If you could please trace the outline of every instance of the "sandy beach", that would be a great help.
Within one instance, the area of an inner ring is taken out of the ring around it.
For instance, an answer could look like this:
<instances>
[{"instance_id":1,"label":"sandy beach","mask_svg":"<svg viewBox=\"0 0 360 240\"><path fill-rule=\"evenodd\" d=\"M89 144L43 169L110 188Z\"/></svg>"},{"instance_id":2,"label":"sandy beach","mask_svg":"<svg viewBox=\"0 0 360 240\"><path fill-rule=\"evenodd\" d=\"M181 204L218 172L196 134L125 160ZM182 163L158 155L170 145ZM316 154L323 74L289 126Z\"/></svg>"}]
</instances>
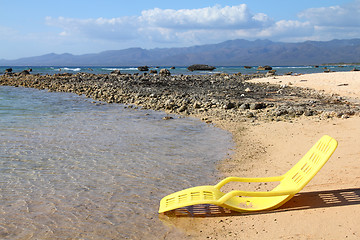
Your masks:
<instances>
[{"instance_id":1,"label":"sandy beach","mask_svg":"<svg viewBox=\"0 0 360 240\"><path fill-rule=\"evenodd\" d=\"M360 97L360 82L359 77L360 73L356 71L351 72L340 72L318 73L301 75L293 76L279 76L257 79L251 82L258 82L294 86L306 88L310 88L325 92L331 94L337 94L343 96L359 99Z\"/></svg>"},{"instance_id":2,"label":"sandy beach","mask_svg":"<svg viewBox=\"0 0 360 240\"><path fill-rule=\"evenodd\" d=\"M213 122L232 133L236 146L234 153L230 158L223 161L217 168L226 176L235 176L256 177L281 175L291 168L310 148L322 135L326 134L331 136L339 142L339 146L328 162L312 180L301 192L279 209L270 212L247 214L241 214L234 212L228 212L202 217L172 217L162 216L164 223L186 233L189 239L360 239L360 233L360 149L357 139L360 134L360 118L357 114L349 118L337 118L321 119L317 117L301 117L288 121L273 121L239 122L226 120ZM255 82L264 82L309 88L329 94L335 94L342 96L355 103L359 103L360 91L360 72L344 72L342 73L326 73L295 76L280 76L251 80ZM257 184L253 189L267 189L265 185ZM171 237L177 237L174 232Z\"/></svg>"}]
</instances>

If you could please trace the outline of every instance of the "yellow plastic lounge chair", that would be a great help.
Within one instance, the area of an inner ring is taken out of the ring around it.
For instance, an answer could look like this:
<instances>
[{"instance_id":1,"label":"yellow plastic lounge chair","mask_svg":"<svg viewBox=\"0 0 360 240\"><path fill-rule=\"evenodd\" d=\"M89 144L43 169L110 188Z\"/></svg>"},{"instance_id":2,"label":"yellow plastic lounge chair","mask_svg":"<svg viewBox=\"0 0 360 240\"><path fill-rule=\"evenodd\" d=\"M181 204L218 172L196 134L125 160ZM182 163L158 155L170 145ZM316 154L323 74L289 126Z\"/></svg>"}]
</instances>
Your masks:
<instances>
[{"instance_id":1,"label":"yellow plastic lounge chair","mask_svg":"<svg viewBox=\"0 0 360 240\"><path fill-rule=\"evenodd\" d=\"M268 210L274 209L279 207L289 200L297 193L303 189L307 184L318 172L328 160L335 150L337 146L337 141L329 136L325 135L311 148L299 162L284 175L275 177L257 178L251 178L229 177L221 181L216 186L202 186L186 189L169 195L163 198L160 203L159 213L160 213L188 206L202 204L211 204L236 211L241 212ZM263 192L241 191L235 190L228 193L221 192L220 189L226 184L233 181L242 182L281 182L274 189L268 192Z\"/></svg>"}]
</instances>

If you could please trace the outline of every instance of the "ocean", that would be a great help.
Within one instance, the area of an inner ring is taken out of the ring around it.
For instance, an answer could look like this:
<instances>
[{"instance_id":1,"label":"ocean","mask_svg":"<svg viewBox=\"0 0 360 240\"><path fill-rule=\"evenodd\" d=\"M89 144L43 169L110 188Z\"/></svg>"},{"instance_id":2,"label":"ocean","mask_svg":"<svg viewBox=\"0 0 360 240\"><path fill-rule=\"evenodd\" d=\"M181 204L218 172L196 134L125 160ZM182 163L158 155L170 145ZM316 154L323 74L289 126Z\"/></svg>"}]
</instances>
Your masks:
<instances>
[{"instance_id":1,"label":"ocean","mask_svg":"<svg viewBox=\"0 0 360 240\"><path fill-rule=\"evenodd\" d=\"M171 230L159 220L157 212L161 198L175 191L198 185L215 184L220 176L215 166L230 153L233 143L229 133L195 119L171 115L173 120L162 120L167 114L155 111L134 109L118 104L106 104L81 96L69 93L48 92L44 90L0 86L0 239L151 239L155 236L162 238Z\"/></svg>"},{"instance_id":2,"label":"ocean","mask_svg":"<svg viewBox=\"0 0 360 240\"><path fill-rule=\"evenodd\" d=\"M84 72L98 74L108 74L115 70L120 70L121 73L127 73L131 74L138 73L143 73L138 71L137 67L132 66L128 67L86 67L88 66L80 67L68 67L64 66L48 67L30 67L12 67L14 72L20 72L27 69L32 68L32 74L47 74L51 75L59 73L73 73ZM327 66L321 66L317 67L313 66L272 66L278 75L282 75L286 73L292 72L295 74L300 74L319 73L324 72L325 68L329 69L332 71L349 71L355 68L359 68L359 65L331 65ZM188 71L187 67L175 67L175 69L171 69L168 65L167 67L149 67L149 70L155 70L159 71L160 69L165 68L170 70L171 74L175 75L184 74L182 75L195 74L206 74L225 73L232 74L241 72L243 74L252 74L257 72L257 67L253 66L250 70L241 66L225 67L219 66L214 70L210 72L208 71L196 71L192 72ZM0 74L4 73L7 66L0 66ZM265 70L260 72L266 72Z\"/></svg>"}]
</instances>

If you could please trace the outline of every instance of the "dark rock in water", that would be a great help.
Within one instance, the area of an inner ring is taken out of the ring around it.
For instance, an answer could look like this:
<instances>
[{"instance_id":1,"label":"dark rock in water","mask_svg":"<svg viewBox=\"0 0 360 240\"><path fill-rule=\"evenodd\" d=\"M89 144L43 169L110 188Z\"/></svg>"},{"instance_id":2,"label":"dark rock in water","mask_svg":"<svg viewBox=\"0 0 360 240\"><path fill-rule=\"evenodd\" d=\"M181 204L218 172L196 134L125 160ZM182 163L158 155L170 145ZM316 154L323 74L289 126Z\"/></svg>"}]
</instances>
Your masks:
<instances>
[{"instance_id":1,"label":"dark rock in water","mask_svg":"<svg viewBox=\"0 0 360 240\"><path fill-rule=\"evenodd\" d=\"M263 70L261 71L268 70L272 70L272 67L267 65L265 66L259 66L257 70Z\"/></svg>"},{"instance_id":2,"label":"dark rock in water","mask_svg":"<svg viewBox=\"0 0 360 240\"><path fill-rule=\"evenodd\" d=\"M212 66L201 64L194 64L196 65L192 65L187 68L190 71L195 71L197 70L200 71L198 70L203 71L211 71L217 68Z\"/></svg>"},{"instance_id":3,"label":"dark rock in water","mask_svg":"<svg viewBox=\"0 0 360 240\"><path fill-rule=\"evenodd\" d=\"M171 67L170 69L175 69L175 67Z\"/></svg>"},{"instance_id":4,"label":"dark rock in water","mask_svg":"<svg viewBox=\"0 0 360 240\"><path fill-rule=\"evenodd\" d=\"M252 69L252 67L250 66L244 66L245 69Z\"/></svg>"},{"instance_id":5,"label":"dark rock in water","mask_svg":"<svg viewBox=\"0 0 360 240\"><path fill-rule=\"evenodd\" d=\"M5 70L5 73L10 73L14 70L11 68L9 68Z\"/></svg>"},{"instance_id":6,"label":"dark rock in water","mask_svg":"<svg viewBox=\"0 0 360 240\"><path fill-rule=\"evenodd\" d=\"M148 71L149 69L149 67L147 66L139 66L138 69L140 71Z\"/></svg>"},{"instance_id":7,"label":"dark rock in water","mask_svg":"<svg viewBox=\"0 0 360 240\"><path fill-rule=\"evenodd\" d=\"M157 70L150 70L150 73L155 74L157 74Z\"/></svg>"},{"instance_id":8,"label":"dark rock in water","mask_svg":"<svg viewBox=\"0 0 360 240\"><path fill-rule=\"evenodd\" d=\"M360 71L359 69L355 68L354 68L350 71Z\"/></svg>"}]
</instances>

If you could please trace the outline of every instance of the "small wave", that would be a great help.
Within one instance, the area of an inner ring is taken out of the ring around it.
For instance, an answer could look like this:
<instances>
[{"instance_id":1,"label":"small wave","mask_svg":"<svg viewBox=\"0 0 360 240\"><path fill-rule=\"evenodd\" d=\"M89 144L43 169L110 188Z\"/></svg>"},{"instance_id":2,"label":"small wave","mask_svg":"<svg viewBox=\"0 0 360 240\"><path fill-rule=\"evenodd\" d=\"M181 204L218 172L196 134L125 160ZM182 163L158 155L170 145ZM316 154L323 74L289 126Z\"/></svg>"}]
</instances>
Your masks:
<instances>
[{"instance_id":1,"label":"small wave","mask_svg":"<svg viewBox=\"0 0 360 240\"><path fill-rule=\"evenodd\" d=\"M82 69L80 68L69 68L66 67L62 68L62 70L67 71L79 71Z\"/></svg>"}]
</instances>

